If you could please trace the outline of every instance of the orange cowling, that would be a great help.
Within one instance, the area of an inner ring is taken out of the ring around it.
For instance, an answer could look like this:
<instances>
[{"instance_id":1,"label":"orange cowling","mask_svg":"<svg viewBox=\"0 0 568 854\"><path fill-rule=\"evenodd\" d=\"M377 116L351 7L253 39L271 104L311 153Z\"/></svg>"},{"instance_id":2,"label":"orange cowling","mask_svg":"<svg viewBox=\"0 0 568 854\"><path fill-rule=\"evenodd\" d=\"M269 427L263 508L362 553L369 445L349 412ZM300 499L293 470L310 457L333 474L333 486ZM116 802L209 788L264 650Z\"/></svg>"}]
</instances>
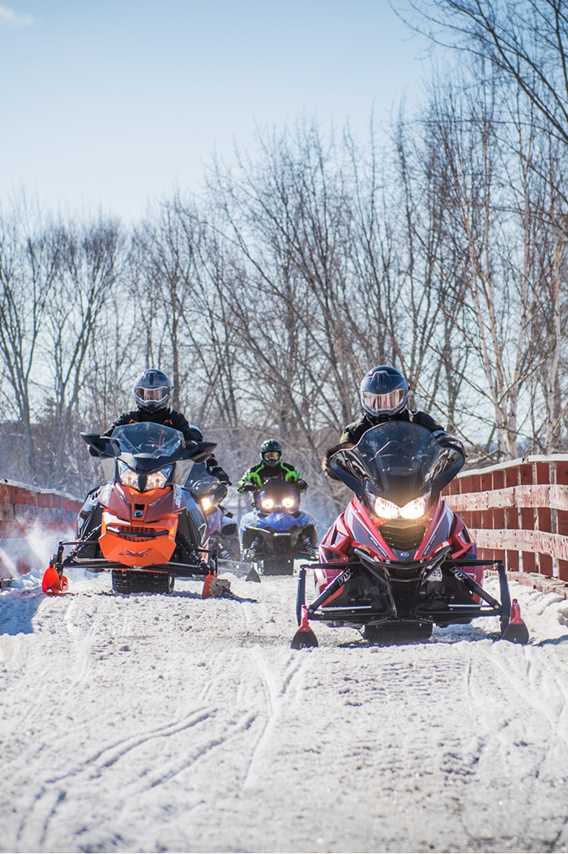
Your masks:
<instances>
[{"instance_id":1,"label":"orange cowling","mask_svg":"<svg viewBox=\"0 0 568 854\"><path fill-rule=\"evenodd\" d=\"M166 563L171 559L176 547L176 536L178 521L178 514L169 514L158 522L141 525L137 525L118 518L105 511L103 515L101 533L99 543L104 558L110 561L122 563L126 566L148 566ZM164 532L157 535L153 532Z\"/></svg>"},{"instance_id":2,"label":"orange cowling","mask_svg":"<svg viewBox=\"0 0 568 854\"><path fill-rule=\"evenodd\" d=\"M104 558L110 561L120 563L125 566L148 567L169 562L176 548L176 538L178 523L178 516L172 501L167 501L172 487L139 492L119 484L114 484L107 506L102 515L102 523L99 544ZM164 512L156 515L157 504Z\"/></svg>"}]
</instances>

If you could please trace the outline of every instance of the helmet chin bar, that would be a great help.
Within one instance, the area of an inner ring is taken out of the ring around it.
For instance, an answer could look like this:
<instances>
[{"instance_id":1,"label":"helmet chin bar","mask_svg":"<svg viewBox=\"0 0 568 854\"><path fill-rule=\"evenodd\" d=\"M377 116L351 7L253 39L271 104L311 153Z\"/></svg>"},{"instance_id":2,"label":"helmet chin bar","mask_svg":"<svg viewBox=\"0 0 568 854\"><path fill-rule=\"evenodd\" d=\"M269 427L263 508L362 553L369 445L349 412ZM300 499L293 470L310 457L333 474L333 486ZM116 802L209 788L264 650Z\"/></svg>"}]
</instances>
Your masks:
<instances>
[{"instance_id":1,"label":"helmet chin bar","mask_svg":"<svg viewBox=\"0 0 568 854\"><path fill-rule=\"evenodd\" d=\"M138 402L138 407L141 411L145 411L152 412L159 411L163 409L167 409L169 401L165 400L166 401L150 401Z\"/></svg>"}]
</instances>

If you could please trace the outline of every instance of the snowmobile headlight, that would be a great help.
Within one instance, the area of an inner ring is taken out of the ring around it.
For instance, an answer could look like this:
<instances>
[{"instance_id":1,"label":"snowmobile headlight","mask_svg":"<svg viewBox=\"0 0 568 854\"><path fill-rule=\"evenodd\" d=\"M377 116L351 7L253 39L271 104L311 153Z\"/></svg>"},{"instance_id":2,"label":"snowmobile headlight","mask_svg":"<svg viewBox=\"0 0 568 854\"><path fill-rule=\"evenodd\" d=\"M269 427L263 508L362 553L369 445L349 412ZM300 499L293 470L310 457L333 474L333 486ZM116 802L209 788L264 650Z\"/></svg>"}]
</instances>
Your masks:
<instances>
[{"instance_id":1,"label":"snowmobile headlight","mask_svg":"<svg viewBox=\"0 0 568 854\"><path fill-rule=\"evenodd\" d=\"M381 497L375 497L374 510L376 515L385 520L393 520L400 517L400 510L398 506L391 502Z\"/></svg>"},{"instance_id":2,"label":"snowmobile headlight","mask_svg":"<svg viewBox=\"0 0 568 854\"><path fill-rule=\"evenodd\" d=\"M147 476L146 483L146 489L150 490L164 487L168 479L168 475L163 471L158 471L152 473Z\"/></svg>"},{"instance_id":3,"label":"snowmobile headlight","mask_svg":"<svg viewBox=\"0 0 568 854\"><path fill-rule=\"evenodd\" d=\"M400 516L404 519L415 520L425 516L427 504L426 497L420 497L408 503L400 509Z\"/></svg>"},{"instance_id":4,"label":"snowmobile headlight","mask_svg":"<svg viewBox=\"0 0 568 854\"><path fill-rule=\"evenodd\" d=\"M282 501L282 504L284 508L289 510L295 508L297 505L296 501L293 497L289 496L288 497L284 497Z\"/></svg>"},{"instance_id":5,"label":"snowmobile headlight","mask_svg":"<svg viewBox=\"0 0 568 854\"><path fill-rule=\"evenodd\" d=\"M273 499L268 497L263 499L262 498L261 505L262 509L266 510L270 510L274 508L275 503Z\"/></svg>"},{"instance_id":6,"label":"snowmobile headlight","mask_svg":"<svg viewBox=\"0 0 568 854\"><path fill-rule=\"evenodd\" d=\"M212 498L208 496L204 496L204 497L200 499L200 505L202 510L206 513L212 509L214 505Z\"/></svg>"},{"instance_id":7,"label":"snowmobile headlight","mask_svg":"<svg viewBox=\"0 0 568 854\"><path fill-rule=\"evenodd\" d=\"M134 489L139 490L139 485L138 476L136 472L129 468L124 463L120 463L119 472L120 482L124 485Z\"/></svg>"}]
</instances>

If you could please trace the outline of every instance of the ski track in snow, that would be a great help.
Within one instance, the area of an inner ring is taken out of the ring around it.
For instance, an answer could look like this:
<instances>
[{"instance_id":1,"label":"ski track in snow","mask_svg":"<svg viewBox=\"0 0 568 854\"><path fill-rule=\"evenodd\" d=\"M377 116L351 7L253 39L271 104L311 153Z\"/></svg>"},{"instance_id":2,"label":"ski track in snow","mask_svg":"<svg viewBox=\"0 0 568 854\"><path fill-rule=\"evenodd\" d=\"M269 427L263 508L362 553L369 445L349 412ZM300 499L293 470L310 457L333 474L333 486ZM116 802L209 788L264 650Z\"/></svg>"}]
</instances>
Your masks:
<instances>
[{"instance_id":1,"label":"ski track in snow","mask_svg":"<svg viewBox=\"0 0 568 854\"><path fill-rule=\"evenodd\" d=\"M496 620L436 631L431 642L393 646L366 645L354 629L334 630L316 623L320 648L296 653L288 648L294 629L295 578L264 579L260 585L233 578L233 590L246 601L200 600L196 582L178 582L174 595L121 597L110 594L110 578L71 581L71 594L58 598L46 598L33 589L0 593L0 722L3 790L0 802L0 851L565 851L568 846L568 602L517 587L532 641L524 648L496 641Z\"/></svg>"}]
</instances>

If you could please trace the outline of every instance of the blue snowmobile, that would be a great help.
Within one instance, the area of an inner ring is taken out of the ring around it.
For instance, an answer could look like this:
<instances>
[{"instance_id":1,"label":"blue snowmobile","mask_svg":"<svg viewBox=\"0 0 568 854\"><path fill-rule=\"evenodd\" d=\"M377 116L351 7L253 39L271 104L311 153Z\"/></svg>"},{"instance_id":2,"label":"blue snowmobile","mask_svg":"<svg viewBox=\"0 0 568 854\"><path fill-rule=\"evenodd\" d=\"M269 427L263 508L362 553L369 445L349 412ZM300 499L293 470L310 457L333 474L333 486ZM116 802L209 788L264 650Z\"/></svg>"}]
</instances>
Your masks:
<instances>
[{"instance_id":1,"label":"blue snowmobile","mask_svg":"<svg viewBox=\"0 0 568 854\"><path fill-rule=\"evenodd\" d=\"M258 575L293 575L294 559L313 559L317 553L317 534L314 519L300 509L300 489L297 484L276 479L268 479L261 488L250 489L253 494L253 509L242 517L240 526L242 554L243 559L253 564L247 580L259 580Z\"/></svg>"}]
</instances>

